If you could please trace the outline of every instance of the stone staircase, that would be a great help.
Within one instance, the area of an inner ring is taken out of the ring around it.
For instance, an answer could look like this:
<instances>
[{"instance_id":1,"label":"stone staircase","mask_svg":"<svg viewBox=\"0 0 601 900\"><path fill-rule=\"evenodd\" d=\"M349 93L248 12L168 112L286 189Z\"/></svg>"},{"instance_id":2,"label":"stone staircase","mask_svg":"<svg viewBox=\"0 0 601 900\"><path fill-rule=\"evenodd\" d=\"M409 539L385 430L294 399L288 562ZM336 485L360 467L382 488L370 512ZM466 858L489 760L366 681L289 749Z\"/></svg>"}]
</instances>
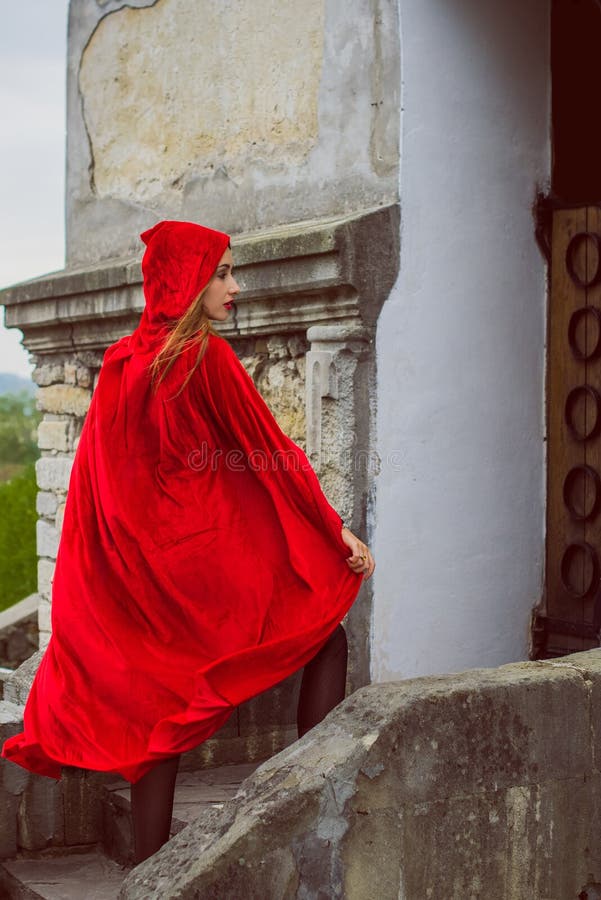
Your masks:
<instances>
[{"instance_id":1,"label":"stone staircase","mask_svg":"<svg viewBox=\"0 0 601 900\"><path fill-rule=\"evenodd\" d=\"M103 829L102 840L95 843L48 848L36 851L21 850L13 858L0 861L0 897L7 900L39 900L116 900L124 879L133 867L133 848L129 782L117 777L101 785ZM177 776L171 831L172 837L208 810L221 809L228 800L234 796L245 778L253 772L260 763L256 762L228 765L197 771L180 771Z\"/></svg>"},{"instance_id":2,"label":"stone staircase","mask_svg":"<svg viewBox=\"0 0 601 900\"><path fill-rule=\"evenodd\" d=\"M0 900L43 898L49 900L115 900L123 882L134 866L129 783L118 775L64 766L60 780L36 775L0 757ZM296 740L295 711L300 678L293 676L271 690L240 706L217 735L181 756L175 790L171 839L198 817L220 811L259 764ZM43 651L39 650L11 673L4 672L0 687L0 746L8 736L22 731L23 708Z\"/></svg>"}]
</instances>

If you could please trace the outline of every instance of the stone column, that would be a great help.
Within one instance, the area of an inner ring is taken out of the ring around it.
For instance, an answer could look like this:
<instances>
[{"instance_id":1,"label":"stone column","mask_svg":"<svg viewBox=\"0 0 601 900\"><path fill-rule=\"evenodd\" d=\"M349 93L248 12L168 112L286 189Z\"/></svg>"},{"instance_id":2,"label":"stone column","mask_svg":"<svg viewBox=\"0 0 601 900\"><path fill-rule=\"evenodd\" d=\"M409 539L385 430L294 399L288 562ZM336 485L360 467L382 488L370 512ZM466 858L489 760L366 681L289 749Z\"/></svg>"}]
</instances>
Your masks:
<instances>
[{"instance_id":1,"label":"stone column","mask_svg":"<svg viewBox=\"0 0 601 900\"><path fill-rule=\"evenodd\" d=\"M372 412L369 397L375 395L373 384L375 368L374 340L369 328L359 324L312 325L306 332L310 347L306 355L306 395L307 455L321 482L326 494L349 528L361 539L368 541L368 511L377 455L370 445ZM372 591L370 582L366 581L345 622L349 643L349 686L352 691L369 682L369 631Z\"/></svg>"}]
</instances>

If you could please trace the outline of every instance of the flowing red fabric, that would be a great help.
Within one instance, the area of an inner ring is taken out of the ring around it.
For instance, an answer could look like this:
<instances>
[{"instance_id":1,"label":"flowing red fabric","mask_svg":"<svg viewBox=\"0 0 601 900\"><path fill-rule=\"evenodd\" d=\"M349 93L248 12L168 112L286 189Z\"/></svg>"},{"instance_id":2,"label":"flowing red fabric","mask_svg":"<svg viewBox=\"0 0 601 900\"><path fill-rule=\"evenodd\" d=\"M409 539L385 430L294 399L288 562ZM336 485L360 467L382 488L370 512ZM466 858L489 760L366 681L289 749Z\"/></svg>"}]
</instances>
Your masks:
<instances>
[{"instance_id":1,"label":"flowing red fabric","mask_svg":"<svg viewBox=\"0 0 601 900\"><path fill-rule=\"evenodd\" d=\"M24 707L24 730L4 741L2 756L36 773L60 779L62 764L117 773L133 784L160 759L189 750L216 733L238 704L274 685L309 662L353 604L363 579L344 562L351 553L341 538L341 516L331 507L303 450L284 434L229 342L211 332L206 352L183 391L176 396L199 351L184 350L154 395L148 371L170 321L179 318L211 278L230 240L227 235L190 223L163 222L141 236L147 245L143 261L145 307L137 330L107 348L74 458L52 588L51 635Z\"/></svg>"}]
</instances>

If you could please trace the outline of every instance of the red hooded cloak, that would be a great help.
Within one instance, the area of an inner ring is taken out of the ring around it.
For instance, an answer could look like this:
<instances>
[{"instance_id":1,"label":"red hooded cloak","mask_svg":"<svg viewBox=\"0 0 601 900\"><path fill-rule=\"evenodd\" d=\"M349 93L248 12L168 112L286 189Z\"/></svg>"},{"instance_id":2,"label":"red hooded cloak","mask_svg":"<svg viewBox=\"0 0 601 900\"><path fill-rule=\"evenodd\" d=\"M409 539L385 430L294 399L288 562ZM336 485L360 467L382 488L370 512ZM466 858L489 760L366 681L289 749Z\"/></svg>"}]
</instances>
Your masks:
<instances>
[{"instance_id":1,"label":"red hooded cloak","mask_svg":"<svg viewBox=\"0 0 601 900\"><path fill-rule=\"evenodd\" d=\"M60 780L62 764L117 773L133 784L160 759L187 751L213 735L224 724L236 706L287 677L311 659L353 604L363 579L344 562L351 553L341 538L342 519L326 498L303 450L284 434L232 347L224 338L210 333L205 355L181 394L175 396L196 360L198 348L183 351L154 396L147 368L165 337L168 323L180 317L212 277L229 241L227 235L190 223L162 222L142 235L147 247L142 263L146 304L137 330L107 348L74 458L52 586L51 635L24 707L24 730L4 741L2 756L34 772Z\"/></svg>"}]
</instances>

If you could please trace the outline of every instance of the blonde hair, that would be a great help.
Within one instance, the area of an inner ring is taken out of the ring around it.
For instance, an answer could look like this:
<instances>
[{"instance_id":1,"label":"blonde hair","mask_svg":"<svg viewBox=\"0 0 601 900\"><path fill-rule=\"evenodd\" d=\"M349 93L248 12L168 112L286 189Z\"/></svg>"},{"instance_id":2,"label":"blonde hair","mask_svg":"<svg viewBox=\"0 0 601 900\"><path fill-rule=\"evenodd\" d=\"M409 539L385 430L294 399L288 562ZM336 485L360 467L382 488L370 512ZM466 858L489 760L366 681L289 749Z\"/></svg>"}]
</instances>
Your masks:
<instances>
[{"instance_id":1,"label":"blonde hair","mask_svg":"<svg viewBox=\"0 0 601 900\"><path fill-rule=\"evenodd\" d=\"M157 393L159 385L182 352L190 347L198 346L199 351L195 362L178 392L174 396L178 396L184 388L202 359L207 348L209 334L218 335L202 304L202 297L209 286L209 282L170 331L167 339L161 349L148 368L151 376L151 386Z\"/></svg>"}]
</instances>

